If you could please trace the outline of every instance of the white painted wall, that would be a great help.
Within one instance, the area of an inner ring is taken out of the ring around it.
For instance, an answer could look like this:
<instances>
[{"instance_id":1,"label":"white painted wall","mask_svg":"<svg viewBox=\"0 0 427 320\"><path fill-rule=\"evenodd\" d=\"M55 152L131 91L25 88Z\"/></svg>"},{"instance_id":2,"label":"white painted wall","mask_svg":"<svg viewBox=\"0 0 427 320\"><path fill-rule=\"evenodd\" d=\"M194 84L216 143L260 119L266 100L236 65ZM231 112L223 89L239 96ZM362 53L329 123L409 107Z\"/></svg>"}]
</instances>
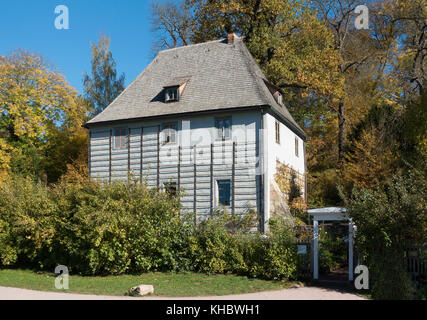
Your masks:
<instances>
[{"instance_id":1,"label":"white painted wall","mask_svg":"<svg viewBox=\"0 0 427 320\"><path fill-rule=\"evenodd\" d=\"M270 179L274 178L274 174L276 173L276 160L286 164L294 169L301 174L305 174L304 147L304 141L292 131L283 123L270 114L266 114L266 122L265 126L267 130L268 142L268 157L269 177ZM280 125L280 144L276 143L275 126L276 121L279 121ZM296 156L295 151L295 138L298 138L299 156Z\"/></svg>"},{"instance_id":2,"label":"white painted wall","mask_svg":"<svg viewBox=\"0 0 427 320\"><path fill-rule=\"evenodd\" d=\"M265 160L266 164L266 168L264 168L267 183L265 183L264 188L265 218L265 222L267 223L271 216L272 205L271 200L271 182L275 180L275 175L277 171L277 160L291 167L302 175L305 173L305 166L304 141L299 137L283 123L267 112L264 116L264 124L266 140L266 146L264 146L265 154L267 155ZM279 121L280 131L280 145L276 141L276 121ZM298 139L298 156L296 155L295 148L295 139ZM269 225L265 224L265 229L267 229ZM304 195L306 191L303 189L302 191Z\"/></svg>"}]
</instances>

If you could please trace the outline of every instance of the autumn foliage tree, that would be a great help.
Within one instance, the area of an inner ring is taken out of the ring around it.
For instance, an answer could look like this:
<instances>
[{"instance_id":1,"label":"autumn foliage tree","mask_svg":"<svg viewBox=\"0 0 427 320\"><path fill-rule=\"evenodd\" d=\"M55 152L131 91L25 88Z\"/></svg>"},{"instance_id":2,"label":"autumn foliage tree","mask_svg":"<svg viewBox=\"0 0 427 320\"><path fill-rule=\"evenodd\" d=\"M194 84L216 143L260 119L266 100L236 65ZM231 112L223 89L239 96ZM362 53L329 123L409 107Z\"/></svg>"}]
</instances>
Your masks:
<instances>
[{"instance_id":1,"label":"autumn foliage tree","mask_svg":"<svg viewBox=\"0 0 427 320\"><path fill-rule=\"evenodd\" d=\"M225 36L231 32L235 32L244 38L249 50L261 67L267 78L284 91L289 102L294 97L307 98L311 95L331 96L335 94L339 96L342 83L338 73L338 66L340 62L338 53L333 47L333 36L317 18L304 1L292 1L280 0L266 1L256 0L246 1L240 0L222 1L188 0L187 4L191 6L195 12L195 24L192 39L194 43L217 39ZM290 104L290 109L297 106Z\"/></svg>"},{"instance_id":2,"label":"autumn foliage tree","mask_svg":"<svg viewBox=\"0 0 427 320\"><path fill-rule=\"evenodd\" d=\"M19 50L8 56L0 57L0 164L1 174L3 178L12 172L22 174L47 181L55 180L65 171L66 163L76 156L76 152L67 153L70 148L81 149L85 146L84 138L77 143L75 139L76 131L86 118L87 106L82 100L77 98L77 93L66 81L62 75L52 70L44 61L42 57L28 52ZM55 152L59 153L56 158L50 156ZM80 132L83 136L87 133Z\"/></svg>"},{"instance_id":3,"label":"autumn foliage tree","mask_svg":"<svg viewBox=\"0 0 427 320\"><path fill-rule=\"evenodd\" d=\"M363 132L358 140L354 141L353 149L351 154L347 154L346 159L346 168L343 173L344 177L343 181L356 186L370 188L374 187L380 183L384 183L395 171L395 166L397 159L397 157L393 149L388 146L384 141L384 135L378 128L372 127L370 129Z\"/></svg>"}]
</instances>

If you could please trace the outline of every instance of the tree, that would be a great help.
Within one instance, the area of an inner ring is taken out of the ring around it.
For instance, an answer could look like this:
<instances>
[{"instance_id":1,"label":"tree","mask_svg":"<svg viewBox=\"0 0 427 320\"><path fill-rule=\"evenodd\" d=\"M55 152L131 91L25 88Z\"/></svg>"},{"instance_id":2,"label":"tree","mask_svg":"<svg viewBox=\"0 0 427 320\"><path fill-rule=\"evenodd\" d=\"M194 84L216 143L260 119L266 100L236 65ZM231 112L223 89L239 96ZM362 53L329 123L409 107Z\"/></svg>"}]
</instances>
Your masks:
<instances>
[{"instance_id":1,"label":"tree","mask_svg":"<svg viewBox=\"0 0 427 320\"><path fill-rule=\"evenodd\" d=\"M94 109L92 116L96 115L103 111L124 89L125 85L125 76L123 73L118 79L117 77L116 64L110 50L110 37L102 36L97 44L91 43L92 58L91 63L92 68L91 75L85 74L83 79L85 97L91 104Z\"/></svg>"},{"instance_id":2,"label":"tree","mask_svg":"<svg viewBox=\"0 0 427 320\"><path fill-rule=\"evenodd\" d=\"M45 152L46 158L44 166L48 182L56 182L65 174L67 174L71 167L77 164L83 170L80 170L82 179L88 179L87 171L88 161L88 149L89 137L88 130L82 127L83 124L90 119L85 113L79 120L78 122L68 127L64 122L64 124L55 128L54 132L46 145ZM84 107L90 114L91 110L89 104L85 99L80 96L76 98L76 102L84 106ZM85 170L86 174L82 174Z\"/></svg>"},{"instance_id":3,"label":"tree","mask_svg":"<svg viewBox=\"0 0 427 320\"><path fill-rule=\"evenodd\" d=\"M425 88L424 86L427 80L427 0L415 0L411 1L397 0L380 2L381 15L389 35L398 39L400 55L395 66L395 73L400 79L402 84L406 90L406 96L413 97L420 96Z\"/></svg>"},{"instance_id":4,"label":"tree","mask_svg":"<svg viewBox=\"0 0 427 320\"><path fill-rule=\"evenodd\" d=\"M395 105L384 105L372 107L368 114L353 128L349 135L349 141L343 175L343 183L349 186L373 187L377 185L383 185L392 174L400 171L404 172L415 169L427 177L427 147L427 118L427 93L423 92L420 100L407 106Z\"/></svg>"},{"instance_id":5,"label":"tree","mask_svg":"<svg viewBox=\"0 0 427 320\"><path fill-rule=\"evenodd\" d=\"M358 140L355 140L351 155L347 153L344 174L343 172L345 182L361 187L371 188L386 181L395 171L395 165L398 158L391 148L385 143L384 131L382 131L375 127L371 127L370 130L364 131Z\"/></svg>"},{"instance_id":6,"label":"tree","mask_svg":"<svg viewBox=\"0 0 427 320\"><path fill-rule=\"evenodd\" d=\"M164 1L160 2L151 2L151 12L152 18L151 20L152 30L156 35L156 40L153 44L153 48L155 52L166 49L189 45L191 42L190 35L191 37L193 19L189 9L184 2L177 3L169 1Z\"/></svg>"},{"instance_id":7,"label":"tree","mask_svg":"<svg viewBox=\"0 0 427 320\"><path fill-rule=\"evenodd\" d=\"M404 111L400 120L399 133L397 138L400 142L401 166L407 168L408 166L416 168L421 171L426 179L427 175L427 91L423 90L420 101L411 103ZM422 86L425 87L426 83Z\"/></svg>"},{"instance_id":8,"label":"tree","mask_svg":"<svg viewBox=\"0 0 427 320\"><path fill-rule=\"evenodd\" d=\"M346 129L356 123L366 113L377 98L378 93L377 89L382 83L377 80L383 78L390 56L390 52L393 48L394 37L380 37L378 32L376 33L369 30L357 30L354 25L355 9L361 2L354 0L312 0L317 15L334 35L334 46L341 58L338 68L339 73L345 78L344 93L339 99L337 105L330 105L337 115L338 119L338 158L339 164L343 163L345 151ZM370 19L374 20L374 10L370 10ZM368 2L372 9L372 1ZM350 111L347 117L346 110Z\"/></svg>"},{"instance_id":9,"label":"tree","mask_svg":"<svg viewBox=\"0 0 427 320\"><path fill-rule=\"evenodd\" d=\"M8 175L8 171L10 170L10 164L11 156L10 154L11 148L10 146L4 138L0 138L0 182L4 181Z\"/></svg>"},{"instance_id":10,"label":"tree","mask_svg":"<svg viewBox=\"0 0 427 320\"><path fill-rule=\"evenodd\" d=\"M44 61L42 57L22 50L19 50L8 56L0 57L0 161L1 176L4 177L11 172L24 174L40 179L45 173L47 156L50 143L54 140L59 131L68 132L81 125L83 120L86 116L87 106L77 100L77 93L66 81L62 75L53 71Z\"/></svg>"},{"instance_id":11,"label":"tree","mask_svg":"<svg viewBox=\"0 0 427 320\"><path fill-rule=\"evenodd\" d=\"M274 1L253 0L249 1L237 0L226 1L222 0L187 0L187 5L193 8L195 19L192 41L197 43L224 37L230 32L234 32L244 38L249 50L259 64L268 79L283 90L285 94L284 101L288 101L290 109L295 109L300 106L299 99L307 99L313 96L327 98L334 95L339 96L342 85L342 80L337 72L339 61L339 56L333 46L333 36L315 16L308 6L302 1L272 0ZM301 124L303 119L299 119Z\"/></svg>"}]
</instances>

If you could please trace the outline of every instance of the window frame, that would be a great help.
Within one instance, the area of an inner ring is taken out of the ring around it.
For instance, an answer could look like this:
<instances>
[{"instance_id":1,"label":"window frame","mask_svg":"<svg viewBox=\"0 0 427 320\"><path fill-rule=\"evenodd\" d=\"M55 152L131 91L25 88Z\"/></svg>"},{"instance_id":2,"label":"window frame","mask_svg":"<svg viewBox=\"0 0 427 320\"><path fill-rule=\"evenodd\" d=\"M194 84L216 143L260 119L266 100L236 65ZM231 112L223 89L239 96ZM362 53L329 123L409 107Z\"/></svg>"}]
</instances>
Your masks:
<instances>
[{"instance_id":1,"label":"window frame","mask_svg":"<svg viewBox=\"0 0 427 320\"><path fill-rule=\"evenodd\" d=\"M216 181L215 185L216 187L216 196L215 203L216 207L223 207L227 208L231 207L232 195L233 189L232 191L232 186L231 179L227 178L217 178ZM220 202L221 197L220 194L220 184L222 184L223 183L227 183L229 188L228 201L224 201L229 204L224 204Z\"/></svg>"},{"instance_id":2,"label":"window frame","mask_svg":"<svg viewBox=\"0 0 427 320\"><path fill-rule=\"evenodd\" d=\"M280 122L276 120L275 123L275 139L277 144L281 145L280 132Z\"/></svg>"},{"instance_id":3,"label":"window frame","mask_svg":"<svg viewBox=\"0 0 427 320\"><path fill-rule=\"evenodd\" d=\"M295 136L295 156L298 157L299 157L299 140L297 136Z\"/></svg>"},{"instance_id":4,"label":"window frame","mask_svg":"<svg viewBox=\"0 0 427 320\"><path fill-rule=\"evenodd\" d=\"M179 101L180 96L179 91L179 86L172 86L174 87L169 87L165 88L165 101L166 103L170 102L174 102ZM172 99L170 93L173 92L174 92L173 98Z\"/></svg>"},{"instance_id":5,"label":"window frame","mask_svg":"<svg viewBox=\"0 0 427 320\"><path fill-rule=\"evenodd\" d=\"M216 117L215 120L215 140L220 141L222 141L231 140L232 134L232 117ZM229 122L228 131L228 137L225 135L226 129L225 125L225 121L227 121ZM221 128L219 127L219 123L221 120L223 124ZM219 134L221 131L221 137Z\"/></svg>"},{"instance_id":6,"label":"window frame","mask_svg":"<svg viewBox=\"0 0 427 320\"><path fill-rule=\"evenodd\" d=\"M177 144L178 126L177 122L171 122L167 123L163 123L162 126L161 134L162 138L162 145L170 145ZM175 129L174 130L174 141L171 141L167 142L166 139L167 135L165 132L165 130L171 130L172 125Z\"/></svg>"},{"instance_id":7,"label":"window frame","mask_svg":"<svg viewBox=\"0 0 427 320\"><path fill-rule=\"evenodd\" d=\"M129 128L123 127L115 127L117 128L113 128L113 150L123 150L128 148L129 138ZM119 138L119 145L117 145L117 138ZM123 135L120 134L121 133L123 132L123 130L125 134ZM117 135L117 131L119 131L119 134L120 135Z\"/></svg>"}]
</instances>

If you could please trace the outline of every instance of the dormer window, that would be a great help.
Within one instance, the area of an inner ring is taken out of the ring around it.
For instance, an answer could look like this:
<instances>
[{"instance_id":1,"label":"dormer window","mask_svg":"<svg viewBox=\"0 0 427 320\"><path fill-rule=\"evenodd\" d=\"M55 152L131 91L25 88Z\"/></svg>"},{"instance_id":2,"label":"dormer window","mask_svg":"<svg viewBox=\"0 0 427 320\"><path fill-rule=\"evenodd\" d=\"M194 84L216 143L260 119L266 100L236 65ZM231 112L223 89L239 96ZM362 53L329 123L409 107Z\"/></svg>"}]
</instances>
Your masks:
<instances>
[{"instance_id":1,"label":"dormer window","mask_svg":"<svg viewBox=\"0 0 427 320\"><path fill-rule=\"evenodd\" d=\"M177 86L173 87L171 87L165 88L165 102L168 102L179 101L179 87Z\"/></svg>"},{"instance_id":2,"label":"dormer window","mask_svg":"<svg viewBox=\"0 0 427 320\"><path fill-rule=\"evenodd\" d=\"M276 101L280 106L283 106L283 102L282 93L280 88L270 83L266 80L264 78L264 82L271 93Z\"/></svg>"},{"instance_id":3,"label":"dormer window","mask_svg":"<svg viewBox=\"0 0 427 320\"><path fill-rule=\"evenodd\" d=\"M177 77L172 79L168 82L166 83L164 87L165 97L165 101L166 103L179 101L182 95L185 88L191 77L192 76L185 76L181 77Z\"/></svg>"}]
</instances>

